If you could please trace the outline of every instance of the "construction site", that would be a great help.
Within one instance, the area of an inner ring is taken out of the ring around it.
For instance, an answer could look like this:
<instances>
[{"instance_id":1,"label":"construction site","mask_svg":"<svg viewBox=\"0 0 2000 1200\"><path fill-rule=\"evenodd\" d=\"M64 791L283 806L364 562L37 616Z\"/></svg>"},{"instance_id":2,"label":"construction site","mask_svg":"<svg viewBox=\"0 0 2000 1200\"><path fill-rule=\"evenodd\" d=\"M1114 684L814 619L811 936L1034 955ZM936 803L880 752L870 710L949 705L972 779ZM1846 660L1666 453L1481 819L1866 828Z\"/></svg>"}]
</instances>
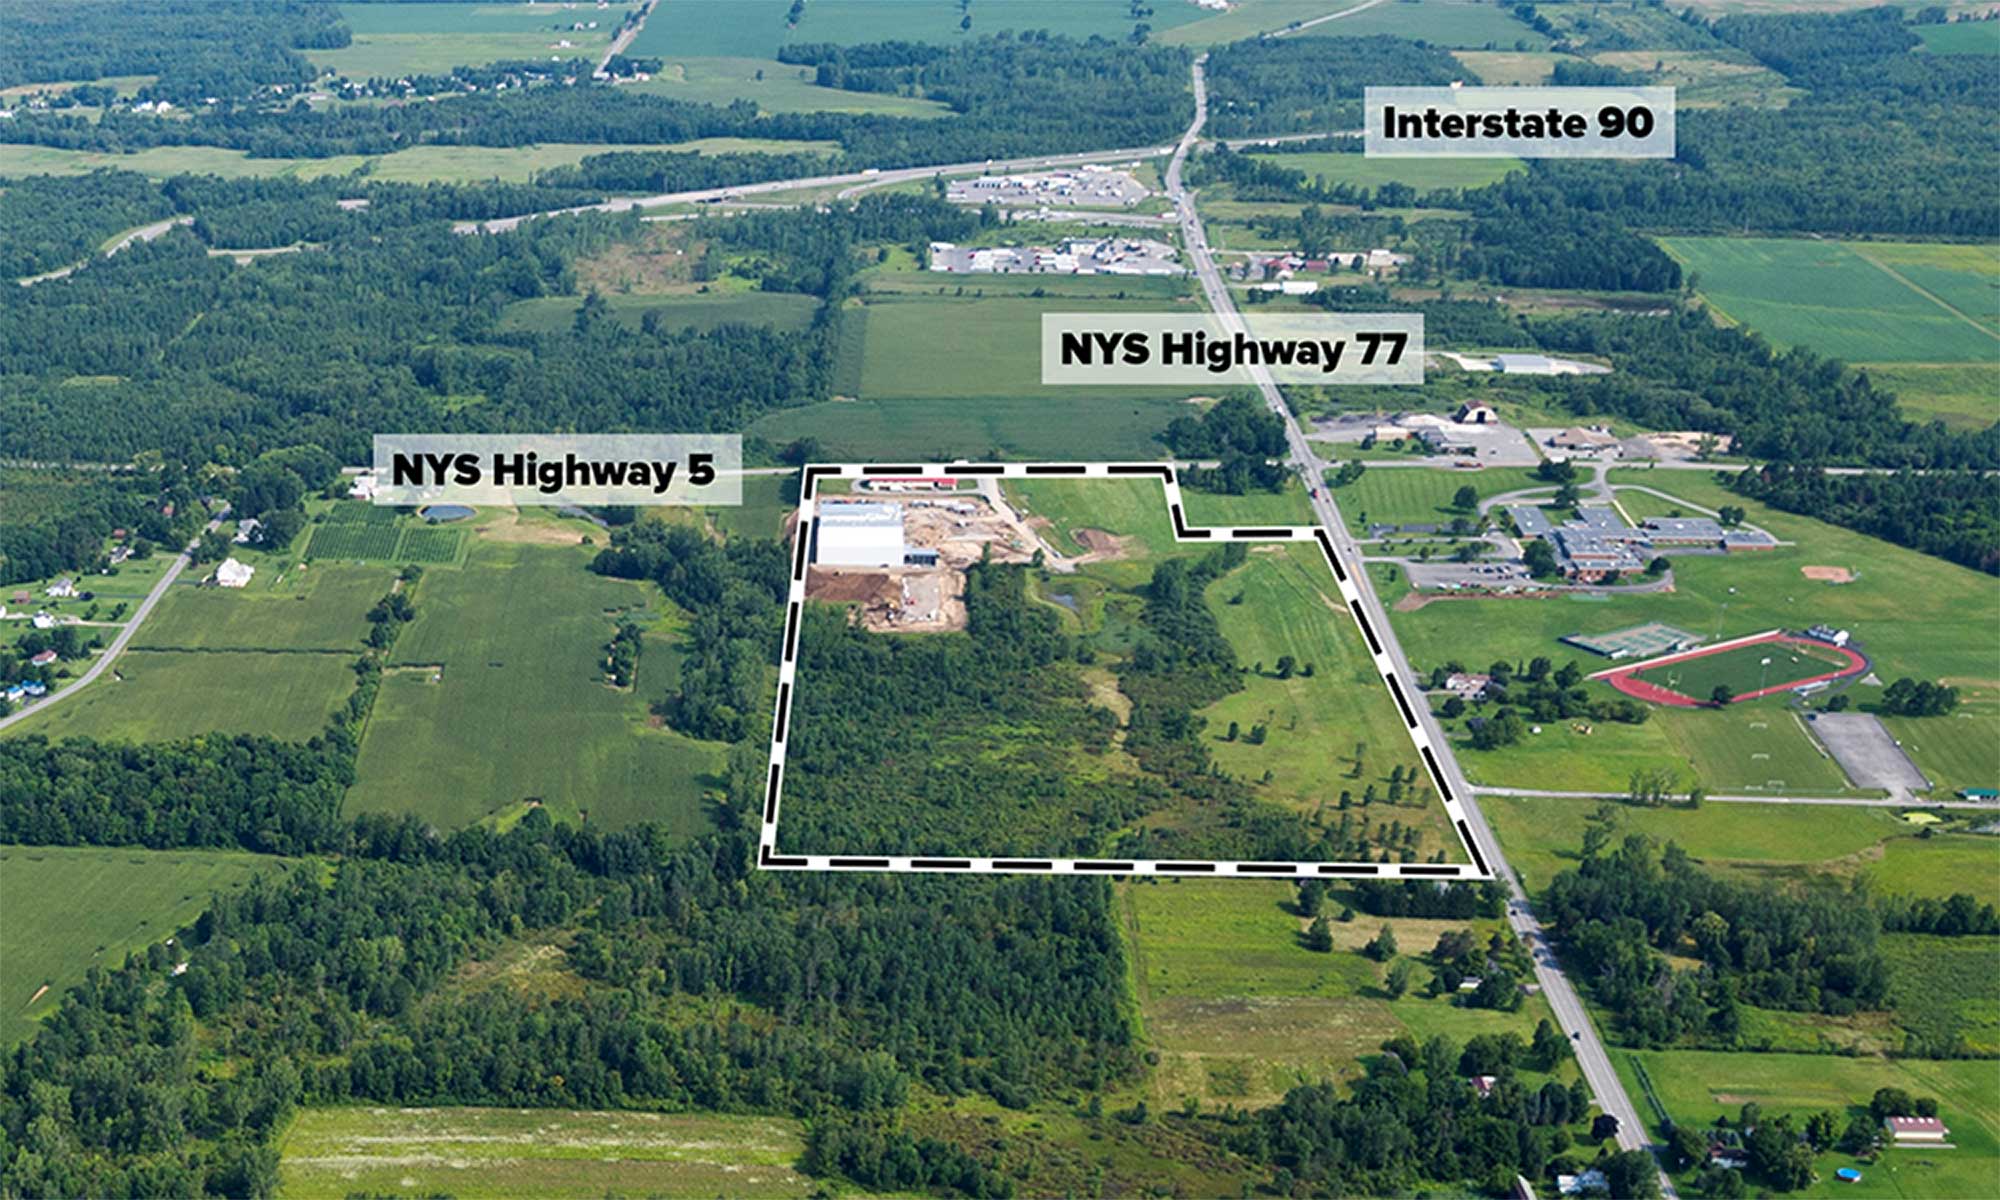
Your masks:
<instances>
[{"instance_id":1,"label":"construction site","mask_svg":"<svg viewBox=\"0 0 2000 1200\"><path fill-rule=\"evenodd\" d=\"M932 632L965 629L967 616L964 598L966 569L985 558L1000 562L1030 562L1041 543L997 492L958 491L958 479L879 479L865 481L860 495L822 500L817 507L807 591L808 599L851 605L860 624L875 631Z\"/></svg>"}]
</instances>

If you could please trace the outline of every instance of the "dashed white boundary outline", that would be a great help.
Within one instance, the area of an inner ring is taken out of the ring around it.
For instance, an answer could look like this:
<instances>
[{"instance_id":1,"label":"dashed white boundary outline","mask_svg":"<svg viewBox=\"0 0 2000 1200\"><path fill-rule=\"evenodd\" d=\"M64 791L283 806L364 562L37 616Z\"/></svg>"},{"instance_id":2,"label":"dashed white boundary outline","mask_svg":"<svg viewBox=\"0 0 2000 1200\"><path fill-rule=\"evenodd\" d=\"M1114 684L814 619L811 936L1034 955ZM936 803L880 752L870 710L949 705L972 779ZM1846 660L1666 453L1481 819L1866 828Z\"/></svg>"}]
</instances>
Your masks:
<instances>
[{"instance_id":1,"label":"dashed white boundary outline","mask_svg":"<svg viewBox=\"0 0 2000 1200\"><path fill-rule=\"evenodd\" d=\"M1175 468L1171 463L1136 462L961 464L814 464L804 468L776 696L758 858L759 868L775 870L887 872L1199 876L1251 878L1320 877L1444 880L1486 880L1494 878L1471 836L1461 801L1447 781L1383 645L1360 604L1359 592L1327 533L1317 526L1191 527L1186 522ZM953 856L783 855L777 848L778 821L807 575L820 480L871 476L993 478L1157 478L1162 482L1176 541L1317 542L1373 661L1440 796L1470 864L1184 860L1132 860Z\"/></svg>"}]
</instances>

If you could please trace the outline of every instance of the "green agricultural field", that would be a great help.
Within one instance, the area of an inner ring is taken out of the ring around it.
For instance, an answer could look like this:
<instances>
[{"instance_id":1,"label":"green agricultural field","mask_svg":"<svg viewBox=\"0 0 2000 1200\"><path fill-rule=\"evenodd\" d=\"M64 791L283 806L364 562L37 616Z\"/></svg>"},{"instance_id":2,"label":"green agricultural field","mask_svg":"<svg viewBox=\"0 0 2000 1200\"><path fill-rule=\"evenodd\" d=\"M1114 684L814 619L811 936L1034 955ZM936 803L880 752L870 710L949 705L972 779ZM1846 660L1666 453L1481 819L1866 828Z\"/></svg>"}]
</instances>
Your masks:
<instances>
[{"instance_id":1,"label":"green agricultural field","mask_svg":"<svg viewBox=\"0 0 2000 1200\"><path fill-rule=\"evenodd\" d=\"M672 144L616 145L585 143L552 143L515 147L423 146L381 155L338 155L321 158L252 157L247 152L200 146L163 146L123 154L22 145L0 146L0 175L50 174L77 175L100 169L121 169L159 178L188 173L218 175L227 178L294 177L304 179L351 175L364 169L371 181L420 183L527 182L538 171L577 164L585 157L617 151L658 151L720 153L839 151L838 143L823 141L780 141L768 139L712 138Z\"/></svg>"},{"instance_id":2,"label":"green agricultural field","mask_svg":"<svg viewBox=\"0 0 2000 1200\"><path fill-rule=\"evenodd\" d=\"M1899 405L1909 419L1921 422L1939 420L1956 431L1978 431L2000 421L2000 362L1977 365L1870 365L1866 371L1875 385L1896 394Z\"/></svg>"},{"instance_id":3,"label":"green agricultural field","mask_svg":"<svg viewBox=\"0 0 2000 1200\"><path fill-rule=\"evenodd\" d=\"M662 330L707 332L726 324L764 325L786 330L800 330L809 326L820 304L816 297L782 292L744 292L703 295L603 295L612 317L630 329L639 329L647 316L655 314ZM503 331L559 332L571 329L582 302L578 296L555 296L512 302L503 312L498 327Z\"/></svg>"},{"instance_id":4,"label":"green agricultural field","mask_svg":"<svg viewBox=\"0 0 2000 1200\"><path fill-rule=\"evenodd\" d=\"M1718 686L1726 686L1740 695L1770 687L1779 687L1846 669L1849 660L1827 649L1788 643L1760 643L1653 667L1637 673L1637 678L1705 702Z\"/></svg>"},{"instance_id":5,"label":"green agricultural field","mask_svg":"<svg viewBox=\"0 0 2000 1200\"><path fill-rule=\"evenodd\" d=\"M133 648L187 650L310 650L344 653L357 652L367 632L366 613L393 584L394 573L389 567L314 563L302 569L295 563L289 569L245 553L257 570L249 585L242 589L205 588L191 582L176 582L134 638Z\"/></svg>"},{"instance_id":6,"label":"green agricultural field","mask_svg":"<svg viewBox=\"0 0 2000 1200\"><path fill-rule=\"evenodd\" d=\"M1216 763L1239 778L1254 781L1269 773L1258 794L1309 814L1322 809L1329 823L1341 819L1333 810L1342 790L1354 793L1353 819L1371 825L1394 823L1421 828L1420 859L1444 849L1448 861L1465 861L1438 797L1426 787L1415 787L1397 807L1385 804L1391 767L1418 773L1422 767L1356 628L1341 606L1336 586L1316 545L1302 544L1253 550L1245 566L1209 586L1208 604L1241 664L1252 668L1241 690L1202 710ZM1225 740L1232 722L1246 734L1259 724L1268 730L1265 744ZM1314 674L1277 678L1275 665L1286 655ZM1362 805L1362 795L1371 784L1385 803ZM1353 754L1357 745L1367 748L1358 765Z\"/></svg>"},{"instance_id":7,"label":"green agricultural field","mask_svg":"<svg viewBox=\"0 0 2000 1200\"><path fill-rule=\"evenodd\" d=\"M1735 1120L1743 1103L1754 1101L1770 1116L1790 1113L1801 1122L1814 1112L1831 1110L1843 1129L1852 1113L1864 1110L1876 1089L1890 1086L1937 1099L1955 1149L1889 1149L1875 1162L1862 1162L1834 1151L1814 1160L1818 1181L1797 1195L1811 1197L1981 1197L2000 1189L2000 1109L1993 1085L1993 1063L1798 1054L1691 1051L1632 1051L1613 1049L1613 1063L1645 1119L1659 1132L1638 1073L1640 1069L1671 1119L1702 1128L1722 1115ZM1852 1166L1862 1170L1862 1182L1848 1185L1834 1179L1835 1168Z\"/></svg>"},{"instance_id":8,"label":"green agricultural field","mask_svg":"<svg viewBox=\"0 0 2000 1200\"><path fill-rule=\"evenodd\" d=\"M1879 891L1941 898L1963 890L1990 900L1999 883L1990 875L2000 863L2000 840L1965 834L1951 834L1925 839L1892 809L1852 806L1767 805L1708 802L1699 809L1637 807L1613 802L1570 798L1482 796L1478 804L1499 837L1508 858L1530 890L1537 893L1558 873L1575 865L1589 819L1602 808L1611 814L1613 844L1631 832L1677 843L1708 871L1751 881L1785 882L1818 873L1846 877L1864 874ZM1983 855L1989 878L1971 879Z\"/></svg>"},{"instance_id":9,"label":"green agricultural field","mask_svg":"<svg viewBox=\"0 0 2000 1200\"><path fill-rule=\"evenodd\" d=\"M306 557L316 563L328 561L365 562L385 562L394 559L400 540L401 531L394 523L350 522L324 522L313 529L310 541L306 543Z\"/></svg>"},{"instance_id":10,"label":"green agricultural field","mask_svg":"<svg viewBox=\"0 0 2000 1200\"><path fill-rule=\"evenodd\" d=\"M90 967L115 968L130 953L171 936L205 910L212 894L242 887L258 874L287 869L290 860L258 855L206 851L0 846L0 964L0 1046L11 1047L35 1031L37 1020L55 1009L64 993L81 982Z\"/></svg>"},{"instance_id":11,"label":"green agricultural field","mask_svg":"<svg viewBox=\"0 0 2000 1200\"><path fill-rule=\"evenodd\" d=\"M363 740L348 812L414 812L444 828L457 828L537 798L557 817L609 827L654 820L684 834L707 827L703 799L722 769L723 747L687 738L650 721L647 705L661 694L675 669L672 641L649 638L634 692L619 692L601 681L603 646L613 632L613 612L659 610L664 603L651 586L593 575L586 569L593 552L576 543L584 524L516 521L510 514L489 519L494 533L474 542L462 570L427 572L417 590L418 617L400 637Z\"/></svg>"},{"instance_id":12,"label":"green agricultural field","mask_svg":"<svg viewBox=\"0 0 2000 1200\"><path fill-rule=\"evenodd\" d=\"M279 1142L282 1193L300 1200L333 1200L357 1194L447 1194L469 1198L567 1194L709 1197L717 1195L808 1196L817 1185L794 1169L806 1144L799 1122L785 1118L620 1111L354 1107L304 1110Z\"/></svg>"},{"instance_id":13,"label":"green agricultural field","mask_svg":"<svg viewBox=\"0 0 2000 1200\"><path fill-rule=\"evenodd\" d=\"M1527 488L1556 487L1535 478L1532 468L1487 468L1473 472L1423 467L1371 468L1354 482L1331 490L1352 532L1364 536L1370 524L1447 524L1460 515L1476 521L1477 511L1456 509L1452 504L1459 489L1472 486L1480 501Z\"/></svg>"},{"instance_id":14,"label":"green agricultural field","mask_svg":"<svg viewBox=\"0 0 2000 1200\"><path fill-rule=\"evenodd\" d=\"M1762 64L1743 51L1732 49L1689 51L1644 49L1600 53L1592 56L1591 62L1641 74L1648 85L1675 87L1678 108L1761 107L1782 107L1806 93L1790 85L1784 76Z\"/></svg>"},{"instance_id":15,"label":"green agricultural field","mask_svg":"<svg viewBox=\"0 0 2000 1200\"><path fill-rule=\"evenodd\" d=\"M1942 1047L1961 1044L1973 1053L1989 1057L2000 1053L2000 969L2000 938L1987 937L1887 934L1880 945L1891 971L1891 998L1899 1025L1922 1038L1925 1044Z\"/></svg>"},{"instance_id":16,"label":"green agricultural field","mask_svg":"<svg viewBox=\"0 0 2000 1200\"><path fill-rule=\"evenodd\" d=\"M666 57L663 67L651 80L625 86L631 90L689 102L725 106L738 100L750 100L764 113L825 112L923 118L952 116L951 108L940 102L904 96L849 91L816 86L814 69L769 58L712 56L678 58L681 50L654 44L651 49L638 49L634 53Z\"/></svg>"},{"instance_id":17,"label":"green agricultural field","mask_svg":"<svg viewBox=\"0 0 2000 1200\"><path fill-rule=\"evenodd\" d=\"M360 649L358 645L343 653L289 652L127 650L112 671L33 719L23 720L1 736L89 737L109 741L156 742L216 733L258 735L300 742L320 733L353 690L356 679L350 665Z\"/></svg>"},{"instance_id":18,"label":"green agricultural field","mask_svg":"<svg viewBox=\"0 0 2000 1200\"><path fill-rule=\"evenodd\" d=\"M1932 54L1949 55L1965 54L2000 55L2000 23L1988 22L1961 21L1949 24L1917 26L1914 30L1923 41L1924 49Z\"/></svg>"},{"instance_id":19,"label":"green agricultural field","mask_svg":"<svg viewBox=\"0 0 2000 1200\"><path fill-rule=\"evenodd\" d=\"M549 2L513 3L474 3L439 5L424 3L349 4L341 7L341 18L353 33L352 45L338 50L309 50L306 56L321 68L356 79L448 72L453 67L501 61L595 58L603 53L631 6L622 2L607 8ZM596 29L572 30L571 24L596 21Z\"/></svg>"},{"instance_id":20,"label":"green agricultural field","mask_svg":"<svg viewBox=\"0 0 2000 1200\"><path fill-rule=\"evenodd\" d=\"M948 461L960 457L978 460L1151 460L1167 453L1156 436L1175 417L1188 412L1185 402L1161 397L1092 402L1053 396L1015 396L976 399L922 399L840 400L767 414L745 431L780 445L805 436L818 440L827 459L845 461Z\"/></svg>"},{"instance_id":21,"label":"green agricultural field","mask_svg":"<svg viewBox=\"0 0 2000 1200\"><path fill-rule=\"evenodd\" d=\"M1913 753L1919 767L1935 778L1962 780L1983 760L1977 747L2000 744L2000 649L1980 633L2000 624L2000 597L1980 573L1824 523L1772 510L1736 496L1700 473L1617 469L1610 480L1645 511L1742 505L1750 521L1791 544L1766 552L1677 559L1673 592L1613 596L1588 605L1565 599L1432 600L1413 610L1406 581L1387 582L1386 568L1372 568L1402 642L1420 673L1452 659L1476 668L1501 658L1519 662L1541 654L1594 671L1612 664L1558 642L1565 634L1599 632L1653 619L1717 640L1772 628L1803 629L1822 621L1851 630L1884 684L1902 675L1947 680L1961 690L1965 716L1921 726L1943 736L1917 740ZM1501 786L1595 788L1622 792L1632 769L1657 765L1685 774L1689 754L1719 712L1656 710L1652 720L1639 728L1599 722L1587 738L1555 727L1502 752L1463 752L1461 760L1476 782ZM1859 573L1849 584L1828 584L1806 579L1799 569L1809 565L1842 566ZM1733 708L1783 714L1781 701L1767 700ZM1632 485L1649 486L1685 501L1684 505L1629 490ZM1873 687L1857 683L1849 691L1866 707ZM1777 740L1784 729L1774 718L1765 734ZM1793 758L1795 749L1758 751Z\"/></svg>"},{"instance_id":22,"label":"green agricultural field","mask_svg":"<svg viewBox=\"0 0 2000 1200\"><path fill-rule=\"evenodd\" d=\"M1698 288L1713 308L1731 320L1749 326L1780 346L1802 345L1853 363L1990 363L2000 351L2000 323L1993 285L2000 279L2000 248L1975 246L1848 243L1799 239L1670 237L1660 244L1698 278Z\"/></svg>"},{"instance_id":23,"label":"green agricultural field","mask_svg":"<svg viewBox=\"0 0 2000 1200\"><path fill-rule=\"evenodd\" d=\"M1305 29L1299 37L1357 37L1381 34L1428 42L1449 48L1546 49L1550 41L1496 6L1461 0L1420 0L1410 3L1384 3ZM1238 40L1333 14L1357 5L1329 4L1321 0L1247 0L1226 13L1170 30L1156 39L1165 43L1203 46Z\"/></svg>"},{"instance_id":24,"label":"green agricultural field","mask_svg":"<svg viewBox=\"0 0 2000 1200\"><path fill-rule=\"evenodd\" d=\"M1162 1060L1150 1077L1151 1103L1169 1107L1192 1095L1208 1107L1270 1105L1297 1084L1354 1078L1360 1059L1377 1051L1383 1041L1406 1032L1422 1037L1443 1033L1461 1040L1480 1033L1515 1032L1526 1040L1547 1009L1535 999L1514 1014L1465 1008L1421 996L1431 971L1419 958L1409 994L1391 1002L1381 984L1386 969L1356 952L1386 924L1395 930L1402 954L1415 958L1430 949L1444 930L1470 927L1484 939L1498 923L1369 918L1333 925L1336 949L1330 954L1305 950L1300 937L1307 922L1293 911L1290 884L1214 880L1165 880L1122 884L1118 890L1133 986L1146 1039ZM1329 900L1329 914L1340 910L1337 896Z\"/></svg>"},{"instance_id":25,"label":"green agricultural field","mask_svg":"<svg viewBox=\"0 0 2000 1200\"><path fill-rule=\"evenodd\" d=\"M1521 160L1509 158L1412 159L1370 159L1359 153L1316 153L1252 154L1255 159L1324 179L1328 184L1346 184L1371 190L1387 183L1403 183L1422 193L1440 189L1475 189L1495 183L1509 175L1526 169Z\"/></svg>"},{"instance_id":26,"label":"green agricultural field","mask_svg":"<svg viewBox=\"0 0 2000 1200\"><path fill-rule=\"evenodd\" d=\"M786 25L789 0L672 0L658 5L628 53L674 59L682 56L772 59L780 47L793 43L827 42L845 45L894 40L956 45L968 37L960 28L962 13L957 0L812 0L795 28ZM1042 0L978 0L969 36L986 36L1009 31L1041 30L1076 38L1099 35L1115 39L1129 35L1134 25L1128 0L1072 0L1058 4ZM1200 19L1204 12L1192 4L1161 5L1145 20L1160 32Z\"/></svg>"},{"instance_id":27,"label":"green agricultural field","mask_svg":"<svg viewBox=\"0 0 2000 1200\"><path fill-rule=\"evenodd\" d=\"M742 504L737 506L716 506L706 510L707 516L716 529L730 537L777 538L783 534L785 520L796 506L796 482L789 476L754 475L741 480Z\"/></svg>"}]
</instances>

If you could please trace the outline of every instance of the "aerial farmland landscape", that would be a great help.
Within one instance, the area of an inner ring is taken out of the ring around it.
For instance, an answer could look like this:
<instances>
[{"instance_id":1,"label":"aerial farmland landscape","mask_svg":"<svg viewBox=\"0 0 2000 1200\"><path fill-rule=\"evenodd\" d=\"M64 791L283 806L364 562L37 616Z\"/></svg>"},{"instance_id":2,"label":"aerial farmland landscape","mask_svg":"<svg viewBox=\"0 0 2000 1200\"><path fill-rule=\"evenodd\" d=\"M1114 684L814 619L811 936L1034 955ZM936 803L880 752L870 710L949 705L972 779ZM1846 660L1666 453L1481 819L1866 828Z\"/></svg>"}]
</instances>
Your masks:
<instances>
[{"instance_id":1,"label":"aerial farmland landscape","mask_svg":"<svg viewBox=\"0 0 2000 1200\"><path fill-rule=\"evenodd\" d=\"M0 1197L1742 1197L1980 1200L2000 1194L2000 197L2000 3L1959 0L0 0Z\"/></svg>"}]
</instances>

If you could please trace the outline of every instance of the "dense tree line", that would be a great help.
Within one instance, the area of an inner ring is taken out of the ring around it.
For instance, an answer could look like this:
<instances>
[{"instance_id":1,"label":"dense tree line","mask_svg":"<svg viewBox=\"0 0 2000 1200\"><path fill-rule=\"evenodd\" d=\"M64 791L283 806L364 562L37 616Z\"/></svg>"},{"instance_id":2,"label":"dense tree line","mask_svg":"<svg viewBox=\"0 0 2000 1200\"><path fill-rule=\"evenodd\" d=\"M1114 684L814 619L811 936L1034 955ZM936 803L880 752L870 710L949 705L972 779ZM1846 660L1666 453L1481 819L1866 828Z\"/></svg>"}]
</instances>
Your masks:
<instances>
[{"instance_id":1,"label":"dense tree line","mask_svg":"<svg viewBox=\"0 0 2000 1200\"><path fill-rule=\"evenodd\" d=\"M1901 472L1894 474L1834 475L1814 467L1781 463L1747 470L1729 478L1729 486L1737 492L1784 510L1839 524L1991 574L2000 574L2000 480L1983 471ZM1993 441L1990 428L1984 440Z\"/></svg>"},{"instance_id":2,"label":"dense tree line","mask_svg":"<svg viewBox=\"0 0 2000 1200\"><path fill-rule=\"evenodd\" d=\"M126 529L134 548L158 546L176 550L187 542L199 524L196 493L177 464L163 469L128 473L81 472L57 476L59 489L49 503L11 515L0 527L0 585L43 579L66 572L110 569L104 543L116 529Z\"/></svg>"},{"instance_id":3,"label":"dense tree line","mask_svg":"<svg viewBox=\"0 0 2000 1200\"><path fill-rule=\"evenodd\" d=\"M1305 132L1334 132L1361 127L1363 89L1370 86L1441 86L1459 79L1473 85L1480 81L1446 50L1395 37L1378 35L1365 37L1314 37L1250 39L1213 48L1206 69L1209 92L1208 135L1218 137Z\"/></svg>"},{"instance_id":4,"label":"dense tree line","mask_svg":"<svg viewBox=\"0 0 2000 1200\"><path fill-rule=\"evenodd\" d=\"M152 0L139 6L116 0L75 0L56 6L25 0L8 0L0 5L0 89L27 84L129 75L158 75L160 79L141 90L141 99L164 98L186 105L209 98L236 99L269 85L304 83L318 73L299 49L341 49L352 40L334 6L287 0Z\"/></svg>"}]
</instances>

